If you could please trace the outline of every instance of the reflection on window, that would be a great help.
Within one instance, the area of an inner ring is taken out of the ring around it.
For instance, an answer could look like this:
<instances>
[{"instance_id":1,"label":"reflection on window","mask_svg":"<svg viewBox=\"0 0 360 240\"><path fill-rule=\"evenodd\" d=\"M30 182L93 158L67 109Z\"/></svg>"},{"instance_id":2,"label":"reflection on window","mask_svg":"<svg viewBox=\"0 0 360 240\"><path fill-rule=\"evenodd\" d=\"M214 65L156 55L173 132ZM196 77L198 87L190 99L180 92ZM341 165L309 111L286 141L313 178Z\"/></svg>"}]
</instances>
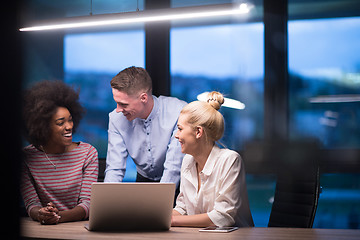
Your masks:
<instances>
[{"instance_id":1,"label":"reflection on window","mask_svg":"<svg viewBox=\"0 0 360 240\"><path fill-rule=\"evenodd\" d=\"M117 106L113 99L110 84L111 79L120 71L125 68L131 66L135 66L144 67L145 59L145 36L143 30L135 30L112 33L102 33L72 34L66 35L64 39L64 62L65 82L74 86L80 88L80 101L87 111L85 116L82 120L74 136L74 140L87 142L93 145L98 151L100 158L106 158L107 144L108 114ZM128 166L125 178L126 182L128 175L132 179L136 174L136 170L132 161L128 161Z\"/></svg>"},{"instance_id":2,"label":"reflection on window","mask_svg":"<svg viewBox=\"0 0 360 240\"><path fill-rule=\"evenodd\" d=\"M360 229L360 182L360 174L324 174L320 179L322 190L319 200L318 207L314 222L314 228L326 228L349 229Z\"/></svg>"},{"instance_id":3,"label":"reflection on window","mask_svg":"<svg viewBox=\"0 0 360 240\"><path fill-rule=\"evenodd\" d=\"M222 107L221 111L225 120L225 133L221 142L231 149L240 150L246 141L263 138L263 96L264 92L263 83L264 76L263 23L254 23L252 24L238 24L205 26L197 27L175 28L171 29L171 95L189 102L196 100L201 93L215 90L221 92L227 97L242 102L246 107L242 110ZM274 179L270 176L261 177L247 175L247 182L250 205L255 225L265 227L268 221L271 209L271 197L274 191Z\"/></svg>"},{"instance_id":4,"label":"reflection on window","mask_svg":"<svg viewBox=\"0 0 360 240\"><path fill-rule=\"evenodd\" d=\"M290 134L291 138L314 137L320 140L324 148L360 148L360 50L360 17L355 18L346 18L292 21L288 25L289 38L290 108ZM313 227L322 228L360 228L360 197L359 174L327 174L321 176L322 193L320 194L319 203Z\"/></svg>"},{"instance_id":5,"label":"reflection on window","mask_svg":"<svg viewBox=\"0 0 360 240\"><path fill-rule=\"evenodd\" d=\"M239 24L217 25L196 27L172 28L171 33L171 95L189 102L196 100L198 95L204 92L216 90L224 94L225 97L237 100L245 104L245 109L239 110L223 107L221 111L225 119L225 133L222 142L229 148L237 150L241 149L245 141L256 138L262 138L263 134L263 77L264 73L263 58L263 23L255 23L253 24Z\"/></svg>"},{"instance_id":6,"label":"reflection on window","mask_svg":"<svg viewBox=\"0 0 360 240\"><path fill-rule=\"evenodd\" d=\"M338 19L331 19L296 21L289 22L289 58L290 80L290 133L292 137L310 136L318 138L326 148L360 148L360 142L360 95L360 46L359 42L360 36L360 18L342 18Z\"/></svg>"}]
</instances>

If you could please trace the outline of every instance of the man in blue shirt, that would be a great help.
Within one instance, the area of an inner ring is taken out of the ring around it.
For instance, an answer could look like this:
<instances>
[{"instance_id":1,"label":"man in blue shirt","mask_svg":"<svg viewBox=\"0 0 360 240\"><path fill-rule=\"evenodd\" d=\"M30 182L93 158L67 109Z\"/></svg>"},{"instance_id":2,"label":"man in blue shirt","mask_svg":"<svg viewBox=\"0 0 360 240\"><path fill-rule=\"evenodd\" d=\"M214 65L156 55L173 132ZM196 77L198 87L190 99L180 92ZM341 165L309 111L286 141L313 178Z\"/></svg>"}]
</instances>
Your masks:
<instances>
[{"instance_id":1,"label":"man in blue shirt","mask_svg":"<svg viewBox=\"0 0 360 240\"><path fill-rule=\"evenodd\" d=\"M177 121L180 111L187 103L176 98L163 96L157 97L152 95L152 81L149 75L145 69L137 67L129 67L117 74L111 81L113 97L117 105L116 109L109 114L108 145L107 160L106 158L105 182L121 182L124 177L126 169L126 160L129 155L135 162L137 169L137 181L173 182L179 185L181 164L184 156L181 152L181 147L178 141L174 137L177 130Z\"/></svg>"}]
</instances>

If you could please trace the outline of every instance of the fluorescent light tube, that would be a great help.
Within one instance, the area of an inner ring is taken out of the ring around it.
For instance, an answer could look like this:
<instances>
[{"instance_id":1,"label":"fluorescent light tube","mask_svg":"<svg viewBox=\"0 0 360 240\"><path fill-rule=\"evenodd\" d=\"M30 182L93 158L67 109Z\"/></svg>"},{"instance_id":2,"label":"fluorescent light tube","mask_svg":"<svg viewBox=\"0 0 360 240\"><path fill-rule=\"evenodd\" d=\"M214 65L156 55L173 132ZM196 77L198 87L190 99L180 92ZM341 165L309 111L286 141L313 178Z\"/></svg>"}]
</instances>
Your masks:
<instances>
[{"instance_id":1,"label":"fluorescent light tube","mask_svg":"<svg viewBox=\"0 0 360 240\"><path fill-rule=\"evenodd\" d=\"M18 29L21 31L38 31L51 30L76 28L117 25L122 25L136 23L142 23L175 20L194 19L212 17L246 14L250 11L249 4L243 3L239 5L227 4L211 5L195 7L173 8L168 9L150 10L112 14L107 14L79 17L67 18L55 21L48 21L32 26Z\"/></svg>"},{"instance_id":2,"label":"fluorescent light tube","mask_svg":"<svg viewBox=\"0 0 360 240\"><path fill-rule=\"evenodd\" d=\"M347 95L328 95L313 97L309 99L309 102L312 103L343 103L356 102L360 102L360 95L352 94L354 95L351 94Z\"/></svg>"}]
</instances>

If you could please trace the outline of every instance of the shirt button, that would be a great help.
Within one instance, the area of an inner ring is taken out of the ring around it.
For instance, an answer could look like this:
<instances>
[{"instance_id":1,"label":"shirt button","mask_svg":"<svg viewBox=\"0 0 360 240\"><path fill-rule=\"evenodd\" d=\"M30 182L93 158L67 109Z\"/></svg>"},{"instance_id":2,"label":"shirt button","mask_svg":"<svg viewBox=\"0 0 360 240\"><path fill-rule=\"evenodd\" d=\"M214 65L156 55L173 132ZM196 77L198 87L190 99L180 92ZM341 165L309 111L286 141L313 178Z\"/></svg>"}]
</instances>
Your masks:
<instances>
[{"instance_id":1,"label":"shirt button","mask_svg":"<svg viewBox=\"0 0 360 240\"><path fill-rule=\"evenodd\" d=\"M148 149L149 152L151 149Z\"/></svg>"},{"instance_id":2,"label":"shirt button","mask_svg":"<svg viewBox=\"0 0 360 240\"><path fill-rule=\"evenodd\" d=\"M146 134L149 135L149 133Z\"/></svg>"}]
</instances>

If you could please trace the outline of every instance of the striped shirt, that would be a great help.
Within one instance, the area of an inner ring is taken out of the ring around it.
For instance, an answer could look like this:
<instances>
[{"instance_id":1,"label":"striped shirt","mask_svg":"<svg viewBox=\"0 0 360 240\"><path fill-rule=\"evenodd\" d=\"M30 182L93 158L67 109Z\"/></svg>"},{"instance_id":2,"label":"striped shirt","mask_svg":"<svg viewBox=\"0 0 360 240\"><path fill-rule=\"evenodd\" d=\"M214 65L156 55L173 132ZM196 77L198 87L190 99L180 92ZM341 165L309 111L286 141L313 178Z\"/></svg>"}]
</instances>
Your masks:
<instances>
[{"instance_id":1,"label":"striped shirt","mask_svg":"<svg viewBox=\"0 0 360 240\"><path fill-rule=\"evenodd\" d=\"M61 154L47 154L49 161L46 157L45 153L30 145L24 148L26 158L24 162L21 183L21 193L28 213L30 214L31 209L36 206L43 207L49 202L53 202L59 211L70 210L77 206L81 207L86 211L86 219L89 214L91 187L92 183L97 181L98 175L98 154L96 149L88 143L80 142L78 146L71 151Z\"/></svg>"}]
</instances>

